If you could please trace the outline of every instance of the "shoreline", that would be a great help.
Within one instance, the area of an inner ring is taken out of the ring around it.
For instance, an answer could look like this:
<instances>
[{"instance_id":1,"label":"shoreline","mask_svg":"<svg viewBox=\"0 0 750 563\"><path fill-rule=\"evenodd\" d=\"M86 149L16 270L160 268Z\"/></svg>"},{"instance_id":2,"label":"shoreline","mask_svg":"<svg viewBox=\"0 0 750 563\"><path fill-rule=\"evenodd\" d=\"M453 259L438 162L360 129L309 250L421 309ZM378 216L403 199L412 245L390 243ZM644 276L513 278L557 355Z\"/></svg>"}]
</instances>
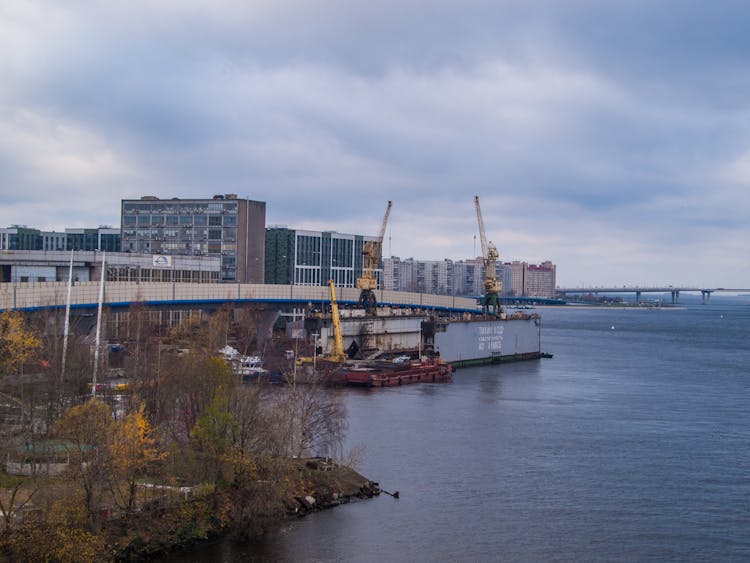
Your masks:
<instances>
[{"instance_id":1,"label":"shoreline","mask_svg":"<svg viewBox=\"0 0 750 563\"><path fill-rule=\"evenodd\" d=\"M684 305L666 305L656 306L626 305L602 305L584 304L580 305L574 304L567 304L563 305L541 305L535 306L535 309L554 310L569 310L573 309L578 310L600 309L617 310L684 310L688 307Z\"/></svg>"},{"instance_id":2,"label":"shoreline","mask_svg":"<svg viewBox=\"0 0 750 563\"><path fill-rule=\"evenodd\" d=\"M286 523L312 513L380 495L380 486L353 469L336 463L328 458L269 458L249 460L248 464L236 466L216 485L205 484L205 492L189 498L169 493L146 501L135 511L105 517L96 531L72 528L66 523L30 522L6 535L0 535L0 561L54 559L53 553L71 549L76 545L82 560L111 561L141 561L174 553L187 552L193 548L228 539L242 543L274 533Z\"/></svg>"},{"instance_id":3,"label":"shoreline","mask_svg":"<svg viewBox=\"0 0 750 563\"><path fill-rule=\"evenodd\" d=\"M173 552L187 551L194 547L230 538L241 543L274 533L287 522L304 517L312 513L331 509L341 505L378 496L382 492L378 483L368 479L350 467L340 465L325 458L283 460L293 470L275 483L260 479L236 480L206 497L177 504L166 511L158 509L145 511L142 525L126 531L126 535L113 544L109 544L114 561L143 560ZM176 516L182 517L186 514L193 515L176 527L170 520ZM150 538L143 535L155 532ZM289 480L293 482L289 489Z\"/></svg>"}]
</instances>

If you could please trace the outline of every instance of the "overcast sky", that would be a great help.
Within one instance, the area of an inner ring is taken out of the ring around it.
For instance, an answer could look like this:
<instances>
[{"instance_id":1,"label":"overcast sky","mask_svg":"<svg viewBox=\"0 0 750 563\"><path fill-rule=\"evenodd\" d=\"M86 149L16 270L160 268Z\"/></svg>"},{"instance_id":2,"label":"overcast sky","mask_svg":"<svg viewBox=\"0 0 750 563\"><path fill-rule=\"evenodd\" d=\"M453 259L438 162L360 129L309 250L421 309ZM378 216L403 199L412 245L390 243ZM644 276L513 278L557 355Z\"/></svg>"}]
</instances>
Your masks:
<instances>
[{"instance_id":1,"label":"overcast sky","mask_svg":"<svg viewBox=\"0 0 750 563\"><path fill-rule=\"evenodd\" d=\"M210 0L131 0L127 2L4 0L0 3L0 227L19 223L46 229L119 224L120 199L151 195L162 197L209 197L217 193L234 193L267 202L267 224L376 235L389 198L394 202L384 253L424 259L465 258L475 255L477 226L472 196L480 196L487 232L505 260L552 261L558 265L558 284L687 284L749 288L750 278L750 2L671 0L520 0L516 1L446 0Z\"/></svg>"}]
</instances>

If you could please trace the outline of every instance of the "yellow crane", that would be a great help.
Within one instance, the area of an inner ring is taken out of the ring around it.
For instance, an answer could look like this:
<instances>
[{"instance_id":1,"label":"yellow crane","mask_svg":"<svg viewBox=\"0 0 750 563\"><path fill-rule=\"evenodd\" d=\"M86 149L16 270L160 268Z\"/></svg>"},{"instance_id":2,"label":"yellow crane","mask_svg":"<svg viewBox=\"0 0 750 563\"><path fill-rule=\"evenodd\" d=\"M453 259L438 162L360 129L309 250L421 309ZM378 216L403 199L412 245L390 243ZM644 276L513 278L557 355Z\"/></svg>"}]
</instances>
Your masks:
<instances>
[{"instance_id":1,"label":"yellow crane","mask_svg":"<svg viewBox=\"0 0 750 563\"><path fill-rule=\"evenodd\" d=\"M361 290L359 299L359 303L366 309L369 314L374 313L377 302L375 291L377 287L376 271L379 266L382 253L382 245L389 216L392 205L392 201L387 201L387 207L378 236L375 241L368 241L364 244L362 252L363 260L363 275L357 279L357 288Z\"/></svg>"},{"instance_id":2,"label":"yellow crane","mask_svg":"<svg viewBox=\"0 0 750 563\"><path fill-rule=\"evenodd\" d=\"M334 332L334 338L332 346L331 354L324 359L334 362L341 362L346 361L347 357L343 349L343 341L339 311L335 291L334 282L331 278L329 282L331 301L331 309L332 321Z\"/></svg>"},{"instance_id":3,"label":"yellow crane","mask_svg":"<svg viewBox=\"0 0 750 563\"><path fill-rule=\"evenodd\" d=\"M483 261L485 269L485 277L483 285L483 289L484 295L482 300L483 312L488 315L491 307L495 315L502 312L499 301L499 295L502 290L502 281L496 279L496 263L499 256L499 252L493 243L487 239L478 195L474 199L478 223L482 252Z\"/></svg>"},{"instance_id":4,"label":"yellow crane","mask_svg":"<svg viewBox=\"0 0 750 563\"><path fill-rule=\"evenodd\" d=\"M318 358L312 357L301 357L297 359L297 365L314 364L316 360L324 362L337 363L341 363L347 360L347 356L344 351L340 317L336 295L334 282L331 278L328 283L330 292L331 312L333 331L333 340L331 346L331 353L326 355L322 355ZM315 346L318 346L316 341Z\"/></svg>"}]
</instances>

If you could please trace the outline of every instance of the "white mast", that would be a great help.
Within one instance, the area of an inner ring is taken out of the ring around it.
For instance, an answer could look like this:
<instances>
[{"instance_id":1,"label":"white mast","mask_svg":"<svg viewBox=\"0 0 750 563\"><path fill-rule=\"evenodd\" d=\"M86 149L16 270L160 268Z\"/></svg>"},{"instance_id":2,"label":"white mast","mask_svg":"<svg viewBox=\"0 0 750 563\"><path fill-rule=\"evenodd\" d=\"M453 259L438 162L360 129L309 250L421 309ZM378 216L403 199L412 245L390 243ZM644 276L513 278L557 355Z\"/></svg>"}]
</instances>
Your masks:
<instances>
[{"instance_id":1,"label":"white mast","mask_svg":"<svg viewBox=\"0 0 750 563\"><path fill-rule=\"evenodd\" d=\"M64 379L69 330L69 324L71 300L73 273L73 250L71 249L67 295L65 314L63 346L60 379L62 382Z\"/></svg>"},{"instance_id":2,"label":"white mast","mask_svg":"<svg viewBox=\"0 0 750 563\"><path fill-rule=\"evenodd\" d=\"M97 376L99 361L101 327L105 280L106 276L105 261L106 252L102 252L101 276L99 294L96 332L93 373L92 382L92 398L94 398L96 393Z\"/></svg>"}]
</instances>

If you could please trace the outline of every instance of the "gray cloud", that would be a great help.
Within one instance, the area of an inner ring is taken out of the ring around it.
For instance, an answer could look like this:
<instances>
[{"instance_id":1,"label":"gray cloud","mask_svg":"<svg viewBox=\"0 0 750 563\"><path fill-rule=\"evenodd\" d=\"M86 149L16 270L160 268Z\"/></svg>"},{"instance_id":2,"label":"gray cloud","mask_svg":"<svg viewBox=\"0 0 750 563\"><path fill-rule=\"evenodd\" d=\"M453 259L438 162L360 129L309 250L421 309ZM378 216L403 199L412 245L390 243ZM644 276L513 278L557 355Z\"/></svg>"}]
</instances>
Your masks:
<instances>
[{"instance_id":1,"label":"gray cloud","mask_svg":"<svg viewBox=\"0 0 750 563\"><path fill-rule=\"evenodd\" d=\"M0 7L0 224L23 223L49 228L119 222L119 199L147 194L170 197L232 192L268 201L268 223L359 232L376 232L388 198L395 201L387 249L401 256L463 258L474 253L475 219L471 197L480 194L490 235L506 257L558 262L560 282L645 283L702 275L695 283L750 286L747 254L734 242L748 239L750 156L746 22L750 8L741 3L545 1L531 2L356 1L205 2L176 0L156 3L41 2Z\"/></svg>"}]
</instances>

